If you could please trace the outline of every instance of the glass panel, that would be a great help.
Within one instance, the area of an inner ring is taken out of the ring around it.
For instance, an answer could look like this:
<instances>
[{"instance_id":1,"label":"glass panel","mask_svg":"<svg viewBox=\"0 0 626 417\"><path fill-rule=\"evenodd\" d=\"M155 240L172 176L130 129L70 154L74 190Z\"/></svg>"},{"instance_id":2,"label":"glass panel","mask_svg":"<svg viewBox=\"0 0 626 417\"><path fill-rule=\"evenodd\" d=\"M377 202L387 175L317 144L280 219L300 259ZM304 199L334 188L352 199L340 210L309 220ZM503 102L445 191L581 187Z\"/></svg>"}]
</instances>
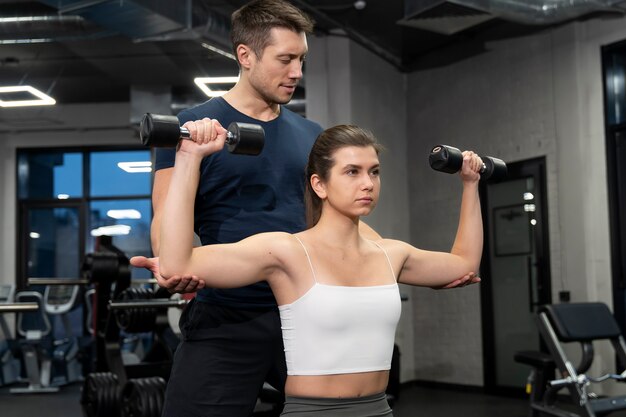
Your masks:
<instances>
[{"instance_id":1,"label":"glass panel","mask_svg":"<svg viewBox=\"0 0 626 417\"><path fill-rule=\"evenodd\" d=\"M134 151L94 152L90 154L90 193L92 197L107 197L141 195L149 195L151 192L151 174L152 168L150 151L146 150Z\"/></svg>"},{"instance_id":2,"label":"glass panel","mask_svg":"<svg viewBox=\"0 0 626 417\"><path fill-rule=\"evenodd\" d=\"M82 197L82 153L49 152L43 153L21 152L18 156L18 199L61 199Z\"/></svg>"},{"instance_id":3,"label":"glass panel","mask_svg":"<svg viewBox=\"0 0 626 417\"><path fill-rule=\"evenodd\" d=\"M27 267L28 277L47 277L78 278L80 269L79 242L79 208L71 207L69 208L33 208L28 210L28 229L26 235L28 239Z\"/></svg>"},{"instance_id":4,"label":"glass panel","mask_svg":"<svg viewBox=\"0 0 626 417\"><path fill-rule=\"evenodd\" d=\"M89 221L87 228L86 253L98 250L103 246L108 246L112 245L124 252L129 258L136 255L151 256L150 235L151 211L151 203L149 199L132 199L127 200L116 200L96 201L90 202ZM149 278L152 276L148 271L132 268L132 278Z\"/></svg>"},{"instance_id":5,"label":"glass panel","mask_svg":"<svg viewBox=\"0 0 626 417\"><path fill-rule=\"evenodd\" d=\"M80 278L79 233L79 210L76 206L67 208L28 208L28 243L27 264L28 277L36 277ZM51 333L55 341L81 336L83 332L81 298L79 287L67 286L31 286L28 290L37 290L43 294L43 302L52 327ZM60 313L64 308L60 310L52 308L52 304L68 308L72 307L71 311ZM72 298L73 291L78 291Z\"/></svg>"},{"instance_id":6,"label":"glass panel","mask_svg":"<svg viewBox=\"0 0 626 417\"><path fill-rule=\"evenodd\" d=\"M535 230L539 216L538 192L533 178L529 177L488 185L488 211L491 217L490 225L492 240L490 259L491 269L494 312L494 324L496 384L500 386L518 387L523 386L528 375L528 367L513 361L514 353L520 350L535 350L539 348L539 340L534 320L533 312L538 300L537 285L537 257L535 241Z\"/></svg>"},{"instance_id":7,"label":"glass panel","mask_svg":"<svg viewBox=\"0 0 626 417\"><path fill-rule=\"evenodd\" d=\"M607 118L610 125L620 124L626 122L626 92L625 85L626 63L626 51L620 53L616 53L610 56L606 72L606 104Z\"/></svg>"},{"instance_id":8,"label":"glass panel","mask_svg":"<svg viewBox=\"0 0 626 417\"><path fill-rule=\"evenodd\" d=\"M617 213L617 239L617 250L619 266L615 269L621 272L622 277L614 281L617 287L623 288L623 284L626 279L626 131L615 132L615 145L614 149L616 165L615 179L617 191L617 195L615 199L615 213ZM626 317L620 318L622 326L626 325ZM621 289L621 290L626 297L626 291Z\"/></svg>"}]
</instances>

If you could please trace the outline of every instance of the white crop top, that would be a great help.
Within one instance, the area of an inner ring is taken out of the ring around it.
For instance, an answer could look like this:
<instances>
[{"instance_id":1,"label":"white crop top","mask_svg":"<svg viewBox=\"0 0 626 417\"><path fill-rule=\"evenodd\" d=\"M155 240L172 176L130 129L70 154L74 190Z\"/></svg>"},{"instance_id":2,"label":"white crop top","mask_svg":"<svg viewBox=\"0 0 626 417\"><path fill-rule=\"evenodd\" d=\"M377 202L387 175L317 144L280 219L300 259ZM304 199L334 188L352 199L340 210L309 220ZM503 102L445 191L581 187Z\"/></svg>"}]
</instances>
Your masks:
<instances>
[{"instance_id":1,"label":"white crop top","mask_svg":"<svg viewBox=\"0 0 626 417\"><path fill-rule=\"evenodd\" d=\"M390 370L396 328L401 312L400 297L395 275L386 251L374 242L383 252L387 258L393 279L393 284L361 287L318 284L311 260L304 244L296 237L304 249L315 281L312 287L302 296L292 303L279 306L287 369L287 375L326 375Z\"/></svg>"}]
</instances>

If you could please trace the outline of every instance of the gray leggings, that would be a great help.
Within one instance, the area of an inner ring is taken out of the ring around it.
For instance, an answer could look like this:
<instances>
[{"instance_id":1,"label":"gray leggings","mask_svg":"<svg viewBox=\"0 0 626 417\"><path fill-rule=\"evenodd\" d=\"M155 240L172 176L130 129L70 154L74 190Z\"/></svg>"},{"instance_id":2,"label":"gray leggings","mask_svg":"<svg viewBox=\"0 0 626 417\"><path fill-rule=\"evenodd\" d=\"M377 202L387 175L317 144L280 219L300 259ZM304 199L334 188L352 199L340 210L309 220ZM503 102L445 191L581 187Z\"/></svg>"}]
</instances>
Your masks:
<instances>
[{"instance_id":1,"label":"gray leggings","mask_svg":"<svg viewBox=\"0 0 626 417\"><path fill-rule=\"evenodd\" d=\"M331 417L394 417L386 399L385 392L369 396L352 398L315 398L286 396L284 409L280 416L297 417L312 417L316 416Z\"/></svg>"}]
</instances>

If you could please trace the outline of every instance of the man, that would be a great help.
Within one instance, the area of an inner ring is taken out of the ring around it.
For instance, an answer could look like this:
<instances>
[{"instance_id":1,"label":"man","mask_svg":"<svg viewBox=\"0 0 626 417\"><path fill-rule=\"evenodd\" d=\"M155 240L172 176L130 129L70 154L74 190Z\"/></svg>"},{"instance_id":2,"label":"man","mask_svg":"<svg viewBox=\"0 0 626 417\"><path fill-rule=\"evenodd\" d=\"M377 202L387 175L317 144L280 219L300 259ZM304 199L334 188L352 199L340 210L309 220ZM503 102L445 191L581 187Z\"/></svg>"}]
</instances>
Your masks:
<instances>
[{"instance_id":1,"label":"man","mask_svg":"<svg viewBox=\"0 0 626 417\"><path fill-rule=\"evenodd\" d=\"M261 155L254 157L220 152L203 159L195 208L195 230L203 245L235 242L257 233L271 231L299 232L305 228L303 195L304 185L304 168L313 142L323 128L281 106L289 102L302 75L302 66L307 53L306 34L313 32L313 21L285 0L254 0L233 13L231 39L240 69L240 78L236 85L223 96L181 112L178 117L194 138L208 134L211 119L216 119L225 127L234 121L261 124L266 134L265 145ZM177 349L164 403L163 416L250 416L259 392L265 380L282 392L286 376L286 370L278 310L269 286L263 283L240 289L209 289L192 277L179 277L164 281L158 275L157 259L133 258L133 266L151 268L162 286L174 292L198 292L196 298L185 308L180 324L183 340ZM176 151L158 149L153 190L154 216L151 229L153 252L158 256L162 206L168 189ZM471 282L471 277L467 276L448 285L455 286ZM377 236L373 230L362 224L366 232Z\"/></svg>"},{"instance_id":2,"label":"man","mask_svg":"<svg viewBox=\"0 0 626 417\"><path fill-rule=\"evenodd\" d=\"M304 13L283 0L259 0L250 3L233 13L231 38L240 69L239 82L225 95L179 113L179 120L194 136L203 134L208 125L204 118L217 119L226 127L233 121L261 124L266 134L264 149L258 157L235 155L223 152L204 159L201 169L201 178L195 208L195 229L203 245L238 241L252 234L267 231L297 232L304 229L303 172L311 146L322 128L281 106L289 102L302 75L302 65L307 53L306 33L312 33L313 23ZM264 380L282 391L286 375L279 319L275 301L268 286L263 284L240 289L225 290L201 289L180 318L183 340L177 349L164 403L164 416L250 416ZM153 191L154 217L151 230L153 252L158 255L162 205L169 185L175 152L158 150ZM189 292L196 289L198 281L187 277L180 281L161 283L172 290Z\"/></svg>"}]
</instances>

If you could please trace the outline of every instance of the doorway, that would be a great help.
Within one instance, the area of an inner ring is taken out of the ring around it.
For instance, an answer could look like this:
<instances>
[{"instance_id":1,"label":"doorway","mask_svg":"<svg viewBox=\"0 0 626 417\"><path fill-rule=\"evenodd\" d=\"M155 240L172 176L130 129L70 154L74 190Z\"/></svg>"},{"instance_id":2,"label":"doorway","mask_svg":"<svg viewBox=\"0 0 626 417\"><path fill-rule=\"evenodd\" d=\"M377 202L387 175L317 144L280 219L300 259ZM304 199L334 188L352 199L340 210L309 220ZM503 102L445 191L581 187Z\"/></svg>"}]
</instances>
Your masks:
<instances>
[{"instance_id":1,"label":"doorway","mask_svg":"<svg viewBox=\"0 0 626 417\"><path fill-rule=\"evenodd\" d=\"M545 165L545 157L508 164L508 175L505 181L481 184L481 196L485 234L485 241L481 269L482 278L481 292L485 378L486 392L497 394L522 394L529 372L528 367L517 363L513 359L515 352L522 350L540 350L540 340L535 321L535 311L539 305L551 303L551 296Z\"/></svg>"}]
</instances>

